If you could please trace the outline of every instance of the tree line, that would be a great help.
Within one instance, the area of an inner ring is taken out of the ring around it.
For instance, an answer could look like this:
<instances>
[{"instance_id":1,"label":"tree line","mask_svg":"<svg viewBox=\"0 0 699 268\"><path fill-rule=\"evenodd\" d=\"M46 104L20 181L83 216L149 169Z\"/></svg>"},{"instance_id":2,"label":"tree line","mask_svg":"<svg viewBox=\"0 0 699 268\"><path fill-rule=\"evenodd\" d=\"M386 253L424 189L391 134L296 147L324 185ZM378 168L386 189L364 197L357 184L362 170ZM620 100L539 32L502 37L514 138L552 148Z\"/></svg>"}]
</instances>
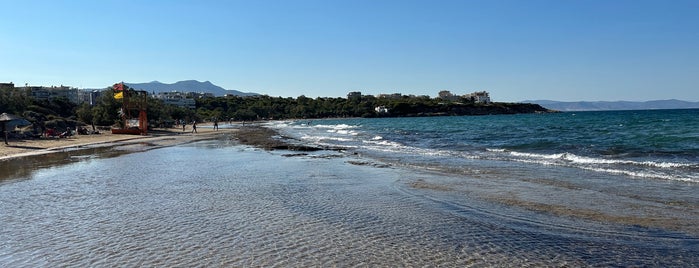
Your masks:
<instances>
[{"instance_id":1,"label":"tree line","mask_svg":"<svg viewBox=\"0 0 699 268\"><path fill-rule=\"evenodd\" d=\"M349 117L392 117L415 116L475 115L549 112L544 108L535 104L507 103L477 103L465 98L455 101L450 101L437 98L405 96L394 98L379 98L369 95L350 98L329 98L325 97L309 98L302 95L296 98L260 95L256 96L213 97L196 99L195 109L191 109L164 104L161 100L149 97L147 112L151 126L168 126L177 120L194 121L226 121L231 120L240 121L294 119L338 118ZM20 89L1 90L0 95L0 103L1 111L21 115L31 122L43 124L47 127L59 128L72 127L82 124L104 126L114 125L121 121L119 113L123 100L118 100L113 97L113 92L110 87L92 107L88 104L74 104L63 98L38 101L29 96ZM375 107L385 107L383 112L376 111ZM127 87L126 92L135 90Z\"/></svg>"},{"instance_id":2,"label":"tree line","mask_svg":"<svg viewBox=\"0 0 699 268\"><path fill-rule=\"evenodd\" d=\"M272 97L268 96L213 98L198 99L196 102L197 114L203 118L229 118L235 120L284 119L338 118L347 117L391 117L479 115L548 112L548 110L536 104L510 103L476 103L469 99L463 98L456 101L450 101L437 98L404 96L397 98L378 98L374 96L368 95L355 98L325 98L321 97L313 99L303 96L295 98ZM387 112L376 111L375 107L384 107Z\"/></svg>"}]
</instances>

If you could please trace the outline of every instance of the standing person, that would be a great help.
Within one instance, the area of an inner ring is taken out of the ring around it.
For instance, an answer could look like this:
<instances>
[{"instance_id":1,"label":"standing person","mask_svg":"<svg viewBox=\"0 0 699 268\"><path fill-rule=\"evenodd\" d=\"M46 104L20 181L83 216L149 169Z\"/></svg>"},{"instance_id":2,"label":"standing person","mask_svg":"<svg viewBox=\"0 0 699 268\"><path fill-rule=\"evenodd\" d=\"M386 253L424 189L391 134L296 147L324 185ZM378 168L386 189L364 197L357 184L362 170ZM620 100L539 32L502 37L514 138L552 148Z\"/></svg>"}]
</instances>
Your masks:
<instances>
[{"instance_id":1,"label":"standing person","mask_svg":"<svg viewBox=\"0 0 699 268\"><path fill-rule=\"evenodd\" d=\"M182 121L182 131L184 132L186 127L186 123L183 119Z\"/></svg>"},{"instance_id":2,"label":"standing person","mask_svg":"<svg viewBox=\"0 0 699 268\"><path fill-rule=\"evenodd\" d=\"M6 128L6 124L5 122L1 122L0 124L2 125L2 132L4 137L4 141L6 145L10 145L8 143L8 132L6 130L7 126Z\"/></svg>"},{"instance_id":3,"label":"standing person","mask_svg":"<svg viewBox=\"0 0 699 268\"><path fill-rule=\"evenodd\" d=\"M216 130L217 131L219 127L218 125L218 121L216 119L214 122L214 130Z\"/></svg>"},{"instance_id":4,"label":"standing person","mask_svg":"<svg viewBox=\"0 0 699 268\"><path fill-rule=\"evenodd\" d=\"M192 122L192 133L198 133L197 131L196 124L196 120Z\"/></svg>"}]
</instances>

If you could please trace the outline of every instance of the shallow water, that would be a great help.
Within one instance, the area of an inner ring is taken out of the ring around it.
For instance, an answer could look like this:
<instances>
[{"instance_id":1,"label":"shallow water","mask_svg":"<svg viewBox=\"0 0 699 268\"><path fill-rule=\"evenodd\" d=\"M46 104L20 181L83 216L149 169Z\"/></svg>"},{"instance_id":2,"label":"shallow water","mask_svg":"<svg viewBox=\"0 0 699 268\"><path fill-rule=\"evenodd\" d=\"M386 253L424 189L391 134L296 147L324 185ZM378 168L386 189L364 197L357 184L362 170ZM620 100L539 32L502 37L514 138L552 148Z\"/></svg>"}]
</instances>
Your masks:
<instances>
[{"instance_id":1,"label":"shallow water","mask_svg":"<svg viewBox=\"0 0 699 268\"><path fill-rule=\"evenodd\" d=\"M386 118L359 118L307 121L280 121L273 124L284 133L308 142L332 146L340 146L368 153L398 157L403 161L421 164L430 163L432 167L446 170L457 169L472 159L528 164L529 169L537 169L541 166L553 166L610 176L623 176L634 179L699 183L699 109L684 110L616 111L542 114L434 117Z\"/></svg>"},{"instance_id":2,"label":"shallow water","mask_svg":"<svg viewBox=\"0 0 699 268\"><path fill-rule=\"evenodd\" d=\"M571 266L689 266L699 264L699 240L695 237L673 231L591 221L522 209L491 202L481 194L470 194L446 182L466 183L464 177L388 166L354 155L339 155L335 152L321 152L317 155L285 157L286 152L265 152L218 140L150 150L131 148L128 155L107 150L72 155L69 161L25 170L0 179L0 267L110 266L269 266L273 267L344 266L508 266L512 267ZM471 183L481 183L475 177Z\"/></svg>"},{"instance_id":3,"label":"shallow water","mask_svg":"<svg viewBox=\"0 0 699 268\"><path fill-rule=\"evenodd\" d=\"M291 121L278 121L268 124L285 135L307 143L336 148L343 148L349 152L371 158L391 166L420 171L429 170L437 174L418 182L421 189L431 189L457 201L463 196L475 197L497 203L567 217L663 229L699 236L699 144L699 110L681 110L625 111L449 117L384 118L363 118Z\"/></svg>"}]
</instances>

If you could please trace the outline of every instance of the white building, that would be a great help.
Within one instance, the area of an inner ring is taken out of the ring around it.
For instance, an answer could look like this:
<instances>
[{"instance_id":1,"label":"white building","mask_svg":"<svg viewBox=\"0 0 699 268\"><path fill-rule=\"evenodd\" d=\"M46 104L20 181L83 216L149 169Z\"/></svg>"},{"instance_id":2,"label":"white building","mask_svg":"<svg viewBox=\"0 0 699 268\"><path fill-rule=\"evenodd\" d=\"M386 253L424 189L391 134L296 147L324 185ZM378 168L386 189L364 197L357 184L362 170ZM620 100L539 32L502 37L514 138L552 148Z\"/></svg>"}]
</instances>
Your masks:
<instances>
[{"instance_id":1,"label":"white building","mask_svg":"<svg viewBox=\"0 0 699 268\"><path fill-rule=\"evenodd\" d=\"M394 93L390 94L380 94L377 96L378 98L387 99L400 99L404 96L400 93Z\"/></svg>"},{"instance_id":2,"label":"white building","mask_svg":"<svg viewBox=\"0 0 699 268\"><path fill-rule=\"evenodd\" d=\"M78 97L79 103L87 103L91 106L93 106L97 104L99 100L102 96L105 90L93 89L82 89L78 90Z\"/></svg>"},{"instance_id":3,"label":"white building","mask_svg":"<svg viewBox=\"0 0 699 268\"><path fill-rule=\"evenodd\" d=\"M380 114L384 114L389 113L389 109L387 107L383 106L377 106L376 108L375 106L375 111Z\"/></svg>"},{"instance_id":4,"label":"white building","mask_svg":"<svg viewBox=\"0 0 699 268\"><path fill-rule=\"evenodd\" d=\"M58 98L64 98L73 103L79 103L78 93L78 89L66 86L61 85L60 87L53 86L49 87L41 86L25 86L26 91L27 89L27 94L31 96L37 100L50 100Z\"/></svg>"},{"instance_id":5,"label":"white building","mask_svg":"<svg viewBox=\"0 0 699 268\"><path fill-rule=\"evenodd\" d=\"M153 94L153 98L157 99L162 100L164 104L168 104L191 109L195 109L196 107L195 103L195 99L187 97L188 93L173 91L171 92L160 92Z\"/></svg>"},{"instance_id":6,"label":"white building","mask_svg":"<svg viewBox=\"0 0 699 268\"><path fill-rule=\"evenodd\" d=\"M478 92L474 92L470 94L464 95L464 98L469 98L475 102L476 103L491 103L491 100L488 92L486 91L482 91Z\"/></svg>"}]
</instances>

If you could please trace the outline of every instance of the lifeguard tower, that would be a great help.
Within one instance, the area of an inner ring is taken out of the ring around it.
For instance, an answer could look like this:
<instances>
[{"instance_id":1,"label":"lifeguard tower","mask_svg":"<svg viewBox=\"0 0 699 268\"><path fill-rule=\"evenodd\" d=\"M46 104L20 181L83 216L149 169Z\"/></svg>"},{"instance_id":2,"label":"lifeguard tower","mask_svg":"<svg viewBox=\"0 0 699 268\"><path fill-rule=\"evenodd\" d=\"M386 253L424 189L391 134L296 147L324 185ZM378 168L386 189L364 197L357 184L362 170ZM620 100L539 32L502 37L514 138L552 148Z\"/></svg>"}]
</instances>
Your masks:
<instances>
[{"instance_id":1,"label":"lifeguard tower","mask_svg":"<svg viewBox=\"0 0 699 268\"><path fill-rule=\"evenodd\" d=\"M122 107L119 112L120 115L123 121L121 128L112 128L111 130L113 134L147 135L148 126L147 123L147 115L148 95L146 91L130 89L130 88L122 83L118 83L113 86L114 98L122 101Z\"/></svg>"}]
</instances>

